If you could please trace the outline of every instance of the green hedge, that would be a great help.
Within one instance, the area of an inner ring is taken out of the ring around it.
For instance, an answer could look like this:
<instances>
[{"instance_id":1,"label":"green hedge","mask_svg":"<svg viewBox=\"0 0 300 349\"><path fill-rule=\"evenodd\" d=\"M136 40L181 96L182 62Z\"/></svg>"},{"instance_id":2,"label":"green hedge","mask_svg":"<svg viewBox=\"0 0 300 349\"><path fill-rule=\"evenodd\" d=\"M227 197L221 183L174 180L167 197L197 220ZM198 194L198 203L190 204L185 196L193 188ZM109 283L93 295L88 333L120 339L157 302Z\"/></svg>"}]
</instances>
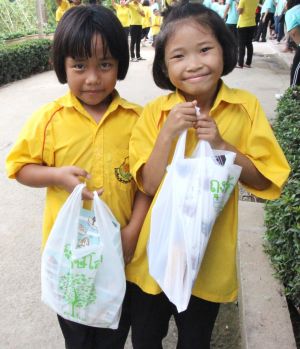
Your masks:
<instances>
[{"instance_id":1,"label":"green hedge","mask_svg":"<svg viewBox=\"0 0 300 349\"><path fill-rule=\"evenodd\" d=\"M275 268L277 277L281 280L285 288L285 294L299 310L300 304L300 87L288 89L280 100L277 107L277 117L273 126L277 138L287 158L292 169L291 174L281 196L278 200L266 202L265 208L266 212L265 222L267 229L265 237L266 239L266 250L270 257L272 263Z\"/></svg>"},{"instance_id":2,"label":"green hedge","mask_svg":"<svg viewBox=\"0 0 300 349\"><path fill-rule=\"evenodd\" d=\"M45 39L32 39L18 44L6 46L7 45L0 46L0 85L25 78L33 74L45 71L51 68L50 62L51 40Z\"/></svg>"}]
</instances>

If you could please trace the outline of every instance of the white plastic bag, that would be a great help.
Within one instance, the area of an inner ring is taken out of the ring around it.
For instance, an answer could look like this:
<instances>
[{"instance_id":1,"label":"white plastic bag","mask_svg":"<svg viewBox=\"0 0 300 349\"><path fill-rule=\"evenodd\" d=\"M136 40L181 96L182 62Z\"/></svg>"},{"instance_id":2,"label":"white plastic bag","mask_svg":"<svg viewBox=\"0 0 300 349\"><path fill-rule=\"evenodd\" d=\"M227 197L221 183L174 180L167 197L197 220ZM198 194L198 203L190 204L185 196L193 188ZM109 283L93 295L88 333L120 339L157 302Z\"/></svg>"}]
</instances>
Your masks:
<instances>
[{"instance_id":1,"label":"white plastic bag","mask_svg":"<svg viewBox=\"0 0 300 349\"><path fill-rule=\"evenodd\" d=\"M126 285L119 224L106 204L99 197L94 191L93 211L83 210L81 197L84 184L80 184L76 187L60 210L45 247L42 257L41 273L42 295L42 301L64 318L75 322L95 327L109 328L116 329L119 322Z\"/></svg>"},{"instance_id":2,"label":"white plastic bag","mask_svg":"<svg viewBox=\"0 0 300 349\"><path fill-rule=\"evenodd\" d=\"M227 201L238 180L242 168L234 164L236 153L224 151L213 151L209 143L205 141L199 142L191 158L184 158L187 131L184 131L179 137L171 164L167 167L167 173L152 210L150 236L147 249L150 273L167 296L171 302L175 304L179 312L186 310L189 302L193 286L200 268L215 220Z\"/></svg>"}]
</instances>

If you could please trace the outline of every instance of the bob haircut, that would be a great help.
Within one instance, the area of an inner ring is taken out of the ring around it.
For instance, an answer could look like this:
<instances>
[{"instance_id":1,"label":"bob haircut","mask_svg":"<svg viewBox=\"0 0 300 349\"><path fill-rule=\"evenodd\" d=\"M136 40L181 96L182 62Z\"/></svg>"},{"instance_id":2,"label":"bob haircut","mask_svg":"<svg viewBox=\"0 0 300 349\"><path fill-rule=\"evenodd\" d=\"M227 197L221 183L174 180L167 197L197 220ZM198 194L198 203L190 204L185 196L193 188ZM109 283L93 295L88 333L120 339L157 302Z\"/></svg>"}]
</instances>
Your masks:
<instances>
[{"instance_id":1,"label":"bob haircut","mask_svg":"<svg viewBox=\"0 0 300 349\"><path fill-rule=\"evenodd\" d=\"M127 74L129 63L129 53L127 37L121 23L112 11L102 6L94 5L89 6L79 6L69 9L63 16L58 25L54 36L53 49L53 63L55 72L59 81L63 84L67 82L65 67L65 61L66 57L78 58L84 58L91 57L94 48L92 40L95 35L100 35L103 43L103 51L106 56L108 49L111 54L118 62L118 80L123 80Z\"/></svg>"},{"instance_id":2,"label":"bob haircut","mask_svg":"<svg viewBox=\"0 0 300 349\"><path fill-rule=\"evenodd\" d=\"M158 35L156 40L155 55L152 70L154 81L158 87L174 91L176 88L171 82L168 77L165 62L165 47L168 40L181 24L180 22L184 20L194 21L202 26L210 29L222 48L224 65L223 69L222 76L226 75L232 71L236 65L237 61L237 46L236 39L227 27L222 18L212 10L200 4L184 2L167 8L164 14L164 20L161 31Z\"/></svg>"}]
</instances>

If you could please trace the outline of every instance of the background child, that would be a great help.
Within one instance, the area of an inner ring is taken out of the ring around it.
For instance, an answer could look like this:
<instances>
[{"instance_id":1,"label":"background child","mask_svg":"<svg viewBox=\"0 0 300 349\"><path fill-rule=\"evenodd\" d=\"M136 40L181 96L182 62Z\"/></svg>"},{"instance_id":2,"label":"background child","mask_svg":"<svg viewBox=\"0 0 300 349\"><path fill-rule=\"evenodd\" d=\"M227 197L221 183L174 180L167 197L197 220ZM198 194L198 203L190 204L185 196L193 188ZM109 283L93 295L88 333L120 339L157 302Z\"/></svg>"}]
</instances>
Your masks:
<instances>
[{"instance_id":1,"label":"background child","mask_svg":"<svg viewBox=\"0 0 300 349\"><path fill-rule=\"evenodd\" d=\"M122 239L125 262L131 258L145 213L146 196L137 193L134 203L136 187L129 172L128 161L129 137L142 108L121 98L115 88L116 82L125 78L129 63L129 55L127 38L117 17L109 10L101 6L79 6L68 10L59 23L55 34L53 46L53 59L55 72L61 83L68 83L70 90L66 95L38 110L25 125L18 139L7 158L7 173L10 178L15 178L23 184L34 187L47 187L47 192L43 231L43 246L47 239L58 212L76 185L85 180L87 187L83 193L83 198L90 201L93 197L91 192L95 190L100 194L104 188L102 198L110 208L122 227ZM124 309L118 330L103 329L86 326L66 320L59 316L60 325L65 338L66 347L74 349L123 348L128 332L129 326Z\"/></svg>"},{"instance_id":2,"label":"background child","mask_svg":"<svg viewBox=\"0 0 300 349\"><path fill-rule=\"evenodd\" d=\"M151 26L151 16L152 12L150 7L150 3L149 0L144 0L142 4L143 6L144 16L142 22L142 44L145 46L146 41L149 39L148 36Z\"/></svg>"},{"instance_id":3,"label":"background child","mask_svg":"<svg viewBox=\"0 0 300 349\"><path fill-rule=\"evenodd\" d=\"M156 38L160 30L160 29L162 22L162 17L160 14L159 10L155 9L154 8L153 13L151 19L151 33L153 42L152 43L152 47L155 47Z\"/></svg>"},{"instance_id":4,"label":"background child","mask_svg":"<svg viewBox=\"0 0 300 349\"><path fill-rule=\"evenodd\" d=\"M199 140L207 140L214 149L230 150L236 153L236 163L242 167L240 181L247 190L263 199L274 199L280 195L281 189L289 174L289 166L273 134L268 121L257 98L248 92L236 89L230 89L220 78L233 70L237 59L237 47L231 33L221 17L213 11L199 4L187 3L172 7L165 18L160 33L157 38L153 70L154 80L157 86L174 91L168 95L159 97L145 106L141 117L135 125L130 142L130 169L140 188L150 195L154 195L153 203L172 157L178 136L184 130L188 128L187 147L187 157L191 154ZM161 341L167 335L169 318L173 315L178 329L178 349L209 348L211 335L220 303L236 301L238 291L236 269L238 187L236 187L216 222L186 311L178 313L175 307L167 298L149 273L146 248L149 236L151 215L151 208L147 214L133 259L127 267L127 280L131 281L132 321L132 340L134 348L162 348ZM201 107L200 119L196 117L195 106Z\"/></svg>"},{"instance_id":5,"label":"background child","mask_svg":"<svg viewBox=\"0 0 300 349\"><path fill-rule=\"evenodd\" d=\"M298 86L300 85L300 3L294 6L288 2L288 9L286 13L285 20L287 28L287 31L292 40L294 41L297 46L291 69L290 79L290 83L291 87Z\"/></svg>"},{"instance_id":6,"label":"background child","mask_svg":"<svg viewBox=\"0 0 300 349\"><path fill-rule=\"evenodd\" d=\"M74 6L77 6L81 4L81 0L56 0L58 6L56 12L56 22L59 22L62 17L67 10Z\"/></svg>"},{"instance_id":7,"label":"background child","mask_svg":"<svg viewBox=\"0 0 300 349\"><path fill-rule=\"evenodd\" d=\"M256 16L255 12L257 7L258 1L256 0L238 0L238 6L237 11L239 15L237 24L238 40L238 61L237 68L241 68L245 67L250 68L252 63L253 53L253 45L252 40L256 31L257 33L256 20ZM246 60L244 63L245 55L246 54ZM247 49L247 55L246 53Z\"/></svg>"},{"instance_id":8,"label":"background child","mask_svg":"<svg viewBox=\"0 0 300 349\"><path fill-rule=\"evenodd\" d=\"M125 5L125 0L120 0L120 4L118 4L113 0L111 2L111 3L113 7L116 11L116 14L122 25L126 33L127 37L129 36L130 20L129 10L126 4Z\"/></svg>"},{"instance_id":9,"label":"background child","mask_svg":"<svg viewBox=\"0 0 300 349\"><path fill-rule=\"evenodd\" d=\"M124 3L128 6L130 15L130 54L132 62L137 62L144 59L140 54L140 47L142 35L142 26L143 18L145 15L143 8L139 0L128 0Z\"/></svg>"}]
</instances>

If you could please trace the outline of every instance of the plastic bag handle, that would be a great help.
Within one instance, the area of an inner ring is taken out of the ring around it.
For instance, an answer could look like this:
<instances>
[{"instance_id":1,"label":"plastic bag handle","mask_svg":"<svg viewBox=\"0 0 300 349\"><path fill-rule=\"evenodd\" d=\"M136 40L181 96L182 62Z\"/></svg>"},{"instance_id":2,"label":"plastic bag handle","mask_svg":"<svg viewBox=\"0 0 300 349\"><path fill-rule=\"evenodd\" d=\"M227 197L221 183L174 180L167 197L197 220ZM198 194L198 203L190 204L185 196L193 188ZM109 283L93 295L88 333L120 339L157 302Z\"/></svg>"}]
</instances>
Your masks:
<instances>
[{"instance_id":1,"label":"plastic bag handle","mask_svg":"<svg viewBox=\"0 0 300 349\"><path fill-rule=\"evenodd\" d=\"M172 161L172 164L174 161L174 163L181 159L184 159L185 151L186 139L187 133L187 129L183 131L178 138Z\"/></svg>"},{"instance_id":2,"label":"plastic bag handle","mask_svg":"<svg viewBox=\"0 0 300 349\"><path fill-rule=\"evenodd\" d=\"M193 152L192 158L197 158L210 157L214 159L214 154L211 146L209 142L208 141L200 140L197 144Z\"/></svg>"},{"instance_id":3,"label":"plastic bag handle","mask_svg":"<svg viewBox=\"0 0 300 349\"><path fill-rule=\"evenodd\" d=\"M101 234L101 238L104 243L105 246L111 250L114 254L116 258L120 259L122 268L124 264L124 260L120 257L114 244L112 235L108 233L111 229L111 227L109 227L107 223L107 219L103 214L103 209L107 211L112 218L112 221L114 216L108 206L99 198L98 193L95 191L93 192L94 196L94 206L95 216L96 214L96 209L100 217L101 222L104 228ZM99 231L101 231L101 227L98 226ZM96 225L100 223L97 223L97 216L96 218Z\"/></svg>"}]
</instances>

